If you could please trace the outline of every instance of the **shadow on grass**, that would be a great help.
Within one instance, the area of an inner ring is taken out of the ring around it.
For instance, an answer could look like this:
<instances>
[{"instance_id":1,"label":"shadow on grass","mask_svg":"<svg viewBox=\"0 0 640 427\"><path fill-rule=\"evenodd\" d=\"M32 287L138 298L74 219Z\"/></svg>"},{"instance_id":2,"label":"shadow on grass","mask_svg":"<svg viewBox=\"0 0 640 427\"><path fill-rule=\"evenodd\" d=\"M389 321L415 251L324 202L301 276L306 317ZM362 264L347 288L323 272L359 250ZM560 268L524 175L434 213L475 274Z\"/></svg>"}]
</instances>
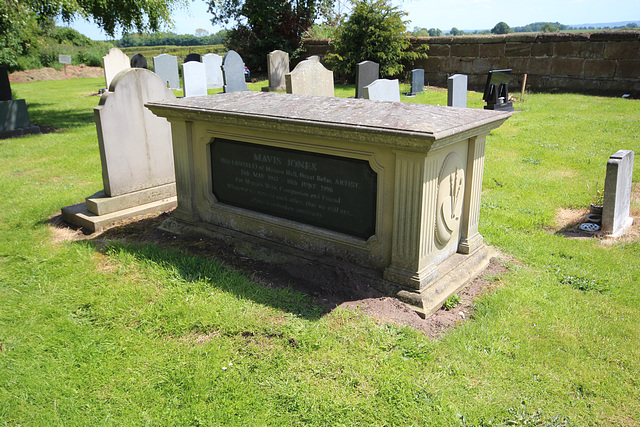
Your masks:
<instances>
[{"instance_id":1,"label":"shadow on grass","mask_svg":"<svg viewBox=\"0 0 640 427\"><path fill-rule=\"evenodd\" d=\"M50 129L58 130L63 129L67 129L84 126L95 123L93 109L84 109L56 110L51 107L54 104L42 103L29 103L28 107L30 119L33 124Z\"/></svg>"}]
</instances>

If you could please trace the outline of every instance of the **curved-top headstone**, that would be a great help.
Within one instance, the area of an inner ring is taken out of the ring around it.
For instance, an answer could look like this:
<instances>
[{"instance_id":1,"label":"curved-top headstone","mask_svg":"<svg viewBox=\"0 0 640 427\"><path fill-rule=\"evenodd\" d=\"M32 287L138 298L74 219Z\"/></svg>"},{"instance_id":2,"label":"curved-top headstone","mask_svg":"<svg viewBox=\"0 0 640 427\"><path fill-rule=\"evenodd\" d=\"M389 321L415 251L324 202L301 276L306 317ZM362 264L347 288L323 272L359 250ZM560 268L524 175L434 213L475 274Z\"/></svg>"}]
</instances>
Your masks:
<instances>
[{"instance_id":1,"label":"curved-top headstone","mask_svg":"<svg viewBox=\"0 0 640 427\"><path fill-rule=\"evenodd\" d=\"M244 69L245 65L241 57L237 52L230 50L224 55L222 69L223 69L224 83L223 90L225 93L241 91L249 91L245 79Z\"/></svg>"},{"instance_id":2,"label":"curved-top headstone","mask_svg":"<svg viewBox=\"0 0 640 427\"><path fill-rule=\"evenodd\" d=\"M285 74L289 73L289 53L279 50L271 51L267 56L269 91L286 90Z\"/></svg>"},{"instance_id":3,"label":"curved-top headstone","mask_svg":"<svg viewBox=\"0 0 640 427\"><path fill-rule=\"evenodd\" d=\"M138 53L135 53L131 58L131 67L134 68L141 68L148 69L148 64L147 60L142 54Z\"/></svg>"},{"instance_id":4,"label":"curved-top headstone","mask_svg":"<svg viewBox=\"0 0 640 427\"><path fill-rule=\"evenodd\" d=\"M292 72L285 75L287 93L294 94L324 96L334 97L334 91L333 71L327 69L319 62L312 60L304 60L297 65Z\"/></svg>"},{"instance_id":5,"label":"curved-top headstone","mask_svg":"<svg viewBox=\"0 0 640 427\"><path fill-rule=\"evenodd\" d=\"M190 53L185 56L184 63L195 61L196 62L201 62L201 55L200 55L196 53Z\"/></svg>"},{"instance_id":6,"label":"curved-top headstone","mask_svg":"<svg viewBox=\"0 0 640 427\"><path fill-rule=\"evenodd\" d=\"M111 82L119 72L131 68L129 57L117 48L111 48L107 54L108 55L103 56L103 62L106 88L110 88Z\"/></svg>"},{"instance_id":7,"label":"curved-top headstone","mask_svg":"<svg viewBox=\"0 0 640 427\"><path fill-rule=\"evenodd\" d=\"M133 68L121 72L113 79L110 90L101 97L99 105L94 108L102 166L104 190L107 196L115 196L170 183L175 181L171 134L171 128L166 119L156 116L143 105L148 102L176 99L173 92L167 88L159 76L148 70L140 68Z\"/></svg>"},{"instance_id":8,"label":"curved-top headstone","mask_svg":"<svg viewBox=\"0 0 640 427\"><path fill-rule=\"evenodd\" d=\"M163 53L153 58L154 67L154 71L161 79L166 87L177 90L180 89L180 84L177 61L177 57Z\"/></svg>"},{"instance_id":9,"label":"curved-top headstone","mask_svg":"<svg viewBox=\"0 0 640 427\"><path fill-rule=\"evenodd\" d=\"M379 64L375 62L371 61L363 61L358 63L356 67L356 98L364 98L364 93L363 88L378 79L379 75Z\"/></svg>"},{"instance_id":10,"label":"curved-top headstone","mask_svg":"<svg viewBox=\"0 0 640 427\"><path fill-rule=\"evenodd\" d=\"M363 88L363 97L366 99L382 101L401 102L399 84L399 80L397 79L392 80L388 79L378 79Z\"/></svg>"}]
</instances>

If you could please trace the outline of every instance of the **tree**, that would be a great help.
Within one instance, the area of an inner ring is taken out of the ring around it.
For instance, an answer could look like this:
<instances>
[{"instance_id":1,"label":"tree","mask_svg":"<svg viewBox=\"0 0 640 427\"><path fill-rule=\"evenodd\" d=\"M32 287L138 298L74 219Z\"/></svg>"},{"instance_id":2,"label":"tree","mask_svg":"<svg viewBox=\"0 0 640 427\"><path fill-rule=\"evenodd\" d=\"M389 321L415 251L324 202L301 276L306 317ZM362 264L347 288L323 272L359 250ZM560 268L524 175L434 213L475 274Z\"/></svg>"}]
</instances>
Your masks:
<instances>
[{"instance_id":1,"label":"tree","mask_svg":"<svg viewBox=\"0 0 640 427\"><path fill-rule=\"evenodd\" d=\"M129 32L135 29L139 31L156 31L163 25L171 23L171 11L177 7L186 4L186 0L124 0L120 1L90 0L5 0L0 3L0 64L7 65L11 68L17 64L17 58L26 52L34 39L38 37L38 29L52 29L55 18L61 18L64 22L69 22L78 17L88 20L92 20L109 35L113 36L117 30L121 29L125 32Z\"/></svg>"},{"instance_id":2,"label":"tree","mask_svg":"<svg viewBox=\"0 0 640 427\"><path fill-rule=\"evenodd\" d=\"M198 37L204 37L209 35L209 33L207 30L200 28L199 28L195 30L195 36Z\"/></svg>"},{"instance_id":3,"label":"tree","mask_svg":"<svg viewBox=\"0 0 640 427\"><path fill-rule=\"evenodd\" d=\"M407 14L396 7L392 6L390 0L360 0L355 3L351 14L348 19L339 29L337 37L333 42L334 50L327 57L327 61L333 66L334 70L341 72L349 79L354 80L356 64L365 60L369 60L379 63L381 77L390 77L401 76L404 70L404 64L427 56L423 50L413 51L406 27L406 23L403 19Z\"/></svg>"},{"instance_id":4,"label":"tree","mask_svg":"<svg viewBox=\"0 0 640 427\"><path fill-rule=\"evenodd\" d=\"M212 23L228 23L235 20L238 24L227 33L226 47L237 51L243 58L246 64L251 68L266 68L266 57L268 53L276 49L286 51L293 56L300 47L303 35L309 30L322 10L327 10L334 0L206 0L209 5L209 12L213 14Z\"/></svg>"},{"instance_id":5,"label":"tree","mask_svg":"<svg viewBox=\"0 0 640 427\"><path fill-rule=\"evenodd\" d=\"M493 29L491 31L492 34L506 34L511 32L511 30L509 26L504 22L499 22L499 23L495 25Z\"/></svg>"},{"instance_id":6,"label":"tree","mask_svg":"<svg viewBox=\"0 0 640 427\"><path fill-rule=\"evenodd\" d=\"M463 35L464 35L464 31L460 30L455 27L454 27L450 30L450 34L454 36Z\"/></svg>"},{"instance_id":7,"label":"tree","mask_svg":"<svg viewBox=\"0 0 640 427\"><path fill-rule=\"evenodd\" d=\"M554 32L558 30L557 27L556 27L550 23L545 23L541 29L542 32L547 33Z\"/></svg>"},{"instance_id":8,"label":"tree","mask_svg":"<svg viewBox=\"0 0 640 427\"><path fill-rule=\"evenodd\" d=\"M432 28L428 30L428 32L429 36L434 37L440 36L442 35L442 31L440 29L436 28Z\"/></svg>"}]
</instances>

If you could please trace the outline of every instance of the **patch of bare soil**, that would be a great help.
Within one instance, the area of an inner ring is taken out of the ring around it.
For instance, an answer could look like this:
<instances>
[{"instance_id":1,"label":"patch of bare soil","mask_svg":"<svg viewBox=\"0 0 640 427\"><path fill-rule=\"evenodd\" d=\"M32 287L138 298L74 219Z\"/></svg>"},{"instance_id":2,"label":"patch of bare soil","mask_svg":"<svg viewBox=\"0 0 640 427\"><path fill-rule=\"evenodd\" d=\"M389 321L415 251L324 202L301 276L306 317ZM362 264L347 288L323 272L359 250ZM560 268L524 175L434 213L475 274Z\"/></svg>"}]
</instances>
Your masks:
<instances>
[{"instance_id":1,"label":"patch of bare soil","mask_svg":"<svg viewBox=\"0 0 640 427\"><path fill-rule=\"evenodd\" d=\"M171 211L156 215L149 215L124 222L99 233L85 234L83 230L65 223L58 214L49 220L53 242L69 240L92 240L99 250L110 241L123 241L135 243L153 243L207 258L215 258L226 265L251 277L253 282L271 288L289 287L313 297L315 303L327 313L337 309L356 309L382 323L392 323L409 326L423 332L430 337L439 337L456 324L469 318L473 310L475 298L496 283L497 278L508 270L503 259L494 258L485 272L460 293L461 303L449 311L442 309L424 320L406 304L375 289L371 284L371 280L358 272L358 268L350 264L335 263L331 265L318 261L303 262L279 259L275 256L249 257L242 245L232 245L218 239L196 235L185 235L177 236L159 229L160 224L171 216Z\"/></svg>"},{"instance_id":2,"label":"patch of bare soil","mask_svg":"<svg viewBox=\"0 0 640 427\"><path fill-rule=\"evenodd\" d=\"M26 70L12 73L8 76L11 83L20 83L36 81L57 80L61 80L79 78L87 78L104 77L104 71L102 67L92 67L81 64L79 65L67 65L66 69L58 70L48 67L38 69Z\"/></svg>"},{"instance_id":3,"label":"patch of bare soil","mask_svg":"<svg viewBox=\"0 0 640 427\"><path fill-rule=\"evenodd\" d=\"M594 232L584 231L579 228L581 224L587 222L586 216L589 212L588 208L578 210L574 209L560 208L556 213L554 221L554 226L549 229L549 231L569 238L582 239L596 238L600 239L603 245L610 245L616 243L623 243L636 241L640 240L640 183L632 187L630 210L630 215L633 219L633 223L623 236L616 238L610 238L600 232Z\"/></svg>"}]
</instances>

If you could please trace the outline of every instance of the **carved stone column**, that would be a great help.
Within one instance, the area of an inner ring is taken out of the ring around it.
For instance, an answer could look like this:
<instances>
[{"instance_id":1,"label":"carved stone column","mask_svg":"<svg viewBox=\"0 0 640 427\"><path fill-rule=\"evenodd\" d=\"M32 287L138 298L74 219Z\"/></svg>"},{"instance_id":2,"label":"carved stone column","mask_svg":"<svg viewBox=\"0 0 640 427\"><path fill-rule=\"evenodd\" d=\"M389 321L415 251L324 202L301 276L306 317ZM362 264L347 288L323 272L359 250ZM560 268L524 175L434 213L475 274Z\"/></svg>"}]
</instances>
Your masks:
<instances>
[{"instance_id":1,"label":"carved stone column","mask_svg":"<svg viewBox=\"0 0 640 427\"><path fill-rule=\"evenodd\" d=\"M461 240L457 251L464 254L469 254L473 252L483 244L483 238L478 231L484 163L485 155L486 135L478 135L480 136L470 138L468 144L468 148L466 182L467 191L465 193L461 229Z\"/></svg>"}]
</instances>

